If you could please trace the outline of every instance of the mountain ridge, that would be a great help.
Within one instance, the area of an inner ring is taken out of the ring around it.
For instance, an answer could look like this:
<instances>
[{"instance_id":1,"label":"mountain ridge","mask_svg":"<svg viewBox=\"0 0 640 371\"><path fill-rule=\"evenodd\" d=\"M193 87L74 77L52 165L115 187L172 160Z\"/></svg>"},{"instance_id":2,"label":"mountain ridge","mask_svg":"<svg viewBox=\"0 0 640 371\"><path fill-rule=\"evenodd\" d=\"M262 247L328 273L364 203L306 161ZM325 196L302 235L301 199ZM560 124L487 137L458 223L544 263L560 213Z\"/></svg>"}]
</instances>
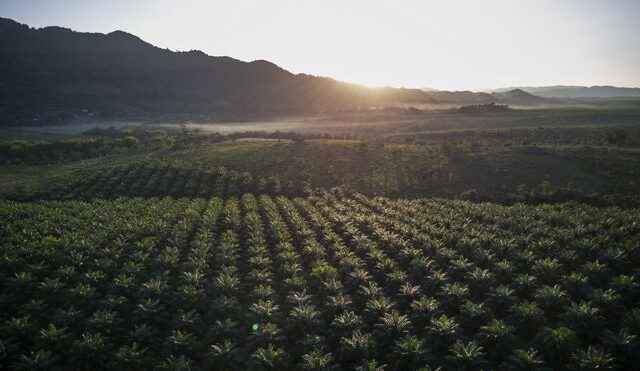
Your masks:
<instances>
[{"instance_id":1,"label":"mountain ridge","mask_svg":"<svg viewBox=\"0 0 640 371\"><path fill-rule=\"evenodd\" d=\"M515 89L520 89L531 94L541 97L546 98L575 99L602 98L640 98L640 88L618 87L610 85L597 85L591 86L569 85L553 85L551 86L539 86L513 87L501 88L487 91L491 93L501 93Z\"/></svg>"},{"instance_id":2,"label":"mountain ridge","mask_svg":"<svg viewBox=\"0 0 640 371\"><path fill-rule=\"evenodd\" d=\"M395 105L516 103L527 104L525 97L516 102L509 95L466 91L458 92L436 91L425 92L419 89L383 87L373 88L303 73L295 74L269 61L259 59L248 62L225 56L211 56L199 50L173 51L155 46L130 33L119 30L107 33L79 32L67 28L55 26L33 28L6 18L0 18L0 97L0 118L10 121L44 112L60 116L87 110L105 117L141 116L164 117L237 117L245 115L261 116L336 111Z\"/></svg>"}]
</instances>

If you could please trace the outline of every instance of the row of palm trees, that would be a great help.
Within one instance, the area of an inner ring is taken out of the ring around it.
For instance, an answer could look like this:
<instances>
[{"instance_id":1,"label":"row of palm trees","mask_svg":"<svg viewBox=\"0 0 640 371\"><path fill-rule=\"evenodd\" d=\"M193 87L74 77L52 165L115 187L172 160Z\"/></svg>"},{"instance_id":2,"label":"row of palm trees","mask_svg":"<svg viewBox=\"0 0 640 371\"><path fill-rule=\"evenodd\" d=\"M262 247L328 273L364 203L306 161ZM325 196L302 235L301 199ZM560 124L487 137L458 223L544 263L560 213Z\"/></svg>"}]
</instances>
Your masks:
<instances>
[{"instance_id":1,"label":"row of palm trees","mask_svg":"<svg viewBox=\"0 0 640 371\"><path fill-rule=\"evenodd\" d=\"M421 368L588 369L631 368L638 360L640 301L637 275L640 231L637 211L570 205L508 207L443 200L398 200L326 194L310 198L292 198L245 194L241 198L213 199L135 199L110 201L17 203L2 201L0 233L0 365L15 368L93 368L224 369L416 369Z\"/></svg>"},{"instance_id":2,"label":"row of palm trees","mask_svg":"<svg viewBox=\"0 0 640 371\"><path fill-rule=\"evenodd\" d=\"M188 163L156 160L136 162L126 166L114 166L101 169L88 176L78 179L68 179L57 185L37 194L31 197L37 199L79 199L83 200L102 199L111 199L119 197L225 197L240 196L246 192L262 193L274 195L283 194L295 195L303 193L303 188L291 184L282 182L279 178L272 176L267 177L259 175L255 176L248 172L240 172L222 167L198 167Z\"/></svg>"}]
</instances>

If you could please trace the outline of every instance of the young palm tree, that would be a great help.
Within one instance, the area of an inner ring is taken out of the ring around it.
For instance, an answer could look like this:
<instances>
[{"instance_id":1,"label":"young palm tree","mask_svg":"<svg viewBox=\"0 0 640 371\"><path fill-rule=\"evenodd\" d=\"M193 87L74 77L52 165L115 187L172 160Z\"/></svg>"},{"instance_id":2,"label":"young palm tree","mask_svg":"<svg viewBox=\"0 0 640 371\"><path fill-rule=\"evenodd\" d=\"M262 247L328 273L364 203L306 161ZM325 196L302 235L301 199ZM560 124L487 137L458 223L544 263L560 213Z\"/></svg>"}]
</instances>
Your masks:
<instances>
[{"instance_id":1,"label":"young palm tree","mask_svg":"<svg viewBox=\"0 0 640 371\"><path fill-rule=\"evenodd\" d=\"M454 369L461 370L476 370L489 366L489 364L485 357L484 348L480 346L474 341L467 343L457 340L449 349L452 354L449 358L450 363Z\"/></svg>"},{"instance_id":2,"label":"young palm tree","mask_svg":"<svg viewBox=\"0 0 640 371\"><path fill-rule=\"evenodd\" d=\"M127 335L127 339L131 341L131 342L135 342L141 344L149 344L152 340L156 339L157 331L147 323L143 323L139 324L136 324L133 329Z\"/></svg>"},{"instance_id":3,"label":"young palm tree","mask_svg":"<svg viewBox=\"0 0 640 371\"><path fill-rule=\"evenodd\" d=\"M424 296L419 299L414 300L410 305L410 312L411 318L413 323L420 326L425 327L433 317L441 313L440 304L435 298L431 298L426 296Z\"/></svg>"},{"instance_id":4,"label":"young palm tree","mask_svg":"<svg viewBox=\"0 0 640 371\"><path fill-rule=\"evenodd\" d=\"M492 318L493 314L487 304L483 302L477 303L470 301L466 301L460 308L461 320L463 327L468 331L472 331L477 329L481 324L486 323Z\"/></svg>"},{"instance_id":5,"label":"young palm tree","mask_svg":"<svg viewBox=\"0 0 640 371\"><path fill-rule=\"evenodd\" d=\"M516 349L512 354L507 357L506 361L502 363L500 367L506 370L521 371L549 371L552 369L544 367L544 362L542 358L535 349L531 348L527 350L521 349Z\"/></svg>"},{"instance_id":6,"label":"young palm tree","mask_svg":"<svg viewBox=\"0 0 640 371\"><path fill-rule=\"evenodd\" d=\"M326 310L321 314L326 315L331 315L342 312L350 308L352 304L352 301L349 295L341 293L338 293L334 295L330 295L325 303L329 310L329 311Z\"/></svg>"},{"instance_id":7,"label":"young palm tree","mask_svg":"<svg viewBox=\"0 0 640 371\"><path fill-rule=\"evenodd\" d=\"M511 315L512 323L517 323L518 325L516 330L523 336L528 336L531 334L536 332L544 326L546 322L545 312L534 302L523 301L512 306L510 311Z\"/></svg>"},{"instance_id":8,"label":"young palm tree","mask_svg":"<svg viewBox=\"0 0 640 371\"><path fill-rule=\"evenodd\" d=\"M258 302L252 304L249 309L255 317L259 322L267 322L275 316L278 312L279 306L275 304L272 300L258 300Z\"/></svg>"},{"instance_id":9,"label":"young palm tree","mask_svg":"<svg viewBox=\"0 0 640 371\"><path fill-rule=\"evenodd\" d=\"M409 282L404 282L406 283L401 284L398 292L404 304L406 305L410 303L421 295L421 288L417 285L413 285Z\"/></svg>"},{"instance_id":10,"label":"young palm tree","mask_svg":"<svg viewBox=\"0 0 640 371\"><path fill-rule=\"evenodd\" d=\"M84 366L100 368L105 366L105 361L107 357L110 346L107 339L100 333L83 333L81 339L75 341L72 352L75 365L76 364L80 364Z\"/></svg>"},{"instance_id":11,"label":"young palm tree","mask_svg":"<svg viewBox=\"0 0 640 371\"><path fill-rule=\"evenodd\" d=\"M163 362L158 365L157 369L163 371L188 371L192 370L193 364L193 360L183 355L179 357L173 355L168 356Z\"/></svg>"},{"instance_id":12,"label":"young palm tree","mask_svg":"<svg viewBox=\"0 0 640 371\"><path fill-rule=\"evenodd\" d=\"M484 341L484 343L491 346L492 353L495 353L499 357L507 353L516 339L515 334L515 328L506 324L504 321L494 319L487 325L480 327L479 337Z\"/></svg>"},{"instance_id":13,"label":"young palm tree","mask_svg":"<svg viewBox=\"0 0 640 371\"><path fill-rule=\"evenodd\" d=\"M540 348L544 350L548 361L548 365L554 368L561 368L566 367L566 363L568 360L568 354L579 346L578 338L575 332L567 327L561 326L562 327L552 328L547 327L543 329L537 337L536 341Z\"/></svg>"},{"instance_id":14,"label":"young palm tree","mask_svg":"<svg viewBox=\"0 0 640 371\"><path fill-rule=\"evenodd\" d=\"M385 314L390 312L394 307L394 302L386 296L380 296L369 300L366 304L364 311L365 319L368 323L374 323Z\"/></svg>"},{"instance_id":15,"label":"young palm tree","mask_svg":"<svg viewBox=\"0 0 640 371\"><path fill-rule=\"evenodd\" d=\"M252 369L261 370L272 370L286 367L288 363L288 356L284 350L271 344L266 347L259 348L251 354L251 359L250 364Z\"/></svg>"},{"instance_id":16,"label":"young palm tree","mask_svg":"<svg viewBox=\"0 0 640 371\"><path fill-rule=\"evenodd\" d=\"M355 367L355 371L384 371L388 368L386 364L381 364L375 359L371 360L367 359L361 361L359 365Z\"/></svg>"},{"instance_id":17,"label":"young palm tree","mask_svg":"<svg viewBox=\"0 0 640 371\"><path fill-rule=\"evenodd\" d=\"M332 330L332 336L334 335L338 338L345 336L352 332L356 330L360 330L363 326L363 322L361 317L352 311L345 311L335 317L331 323Z\"/></svg>"},{"instance_id":18,"label":"young palm tree","mask_svg":"<svg viewBox=\"0 0 640 371\"><path fill-rule=\"evenodd\" d=\"M434 336L434 348L445 349L448 347L455 338L456 335L459 331L459 325L454 318L450 318L444 314L439 317L431 319L428 327L428 331Z\"/></svg>"},{"instance_id":19,"label":"young palm tree","mask_svg":"<svg viewBox=\"0 0 640 371\"><path fill-rule=\"evenodd\" d=\"M69 346L71 338L67 327L58 328L54 324L50 324L46 329L40 329L40 341L49 349L54 349L60 351Z\"/></svg>"},{"instance_id":20,"label":"young palm tree","mask_svg":"<svg viewBox=\"0 0 640 371\"><path fill-rule=\"evenodd\" d=\"M380 335L390 340L405 334L408 333L411 326L411 323L407 315L402 315L396 310L391 310L390 312L386 313L380 318L380 322L375 324L375 326L378 331Z\"/></svg>"},{"instance_id":21,"label":"young palm tree","mask_svg":"<svg viewBox=\"0 0 640 371\"><path fill-rule=\"evenodd\" d=\"M312 304L301 303L292 308L289 314L289 318L291 319L292 323L292 327L296 328L299 330L307 330L314 327L318 323L318 319L320 314Z\"/></svg>"},{"instance_id":22,"label":"young palm tree","mask_svg":"<svg viewBox=\"0 0 640 371\"><path fill-rule=\"evenodd\" d=\"M340 339L340 352L342 360L349 362L357 362L370 357L373 353L376 345L373 336L367 332L363 334L360 330L356 330L349 336L345 336Z\"/></svg>"},{"instance_id":23,"label":"young palm tree","mask_svg":"<svg viewBox=\"0 0 640 371\"><path fill-rule=\"evenodd\" d=\"M561 309L568 300L568 296L565 290L563 290L561 286L557 285L549 286L545 285L538 289L535 293L535 297L545 311L545 313L551 314L560 313Z\"/></svg>"},{"instance_id":24,"label":"young palm tree","mask_svg":"<svg viewBox=\"0 0 640 371\"><path fill-rule=\"evenodd\" d=\"M392 352L389 357L393 360L393 365L394 369L418 369L422 364L423 366L426 356L426 349L424 345L424 341L412 335L405 335L404 337L397 340L392 348Z\"/></svg>"},{"instance_id":25,"label":"young palm tree","mask_svg":"<svg viewBox=\"0 0 640 371\"><path fill-rule=\"evenodd\" d=\"M316 349L308 353L302 354L302 361L300 365L301 369L305 370L314 371L325 371L330 369L333 358L332 353L326 353L321 349Z\"/></svg>"},{"instance_id":26,"label":"young palm tree","mask_svg":"<svg viewBox=\"0 0 640 371\"><path fill-rule=\"evenodd\" d=\"M54 356L52 352L40 349L36 351L32 351L27 355L24 354L20 355L20 360L14 363L12 367L17 370L50 370L57 360L57 357Z\"/></svg>"},{"instance_id":27,"label":"young palm tree","mask_svg":"<svg viewBox=\"0 0 640 371\"><path fill-rule=\"evenodd\" d=\"M211 361L212 365L217 369L231 369L236 368L236 366L241 360L241 349L237 347L235 343L228 339L225 339L222 343L218 343L211 345L207 354L207 358Z\"/></svg>"},{"instance_id":28,"label":"young palm tree","mask_svg":"<svg viewBox=\"0 0 640 371\"><path fill-rule=\"evenodd\" d=\"M188 352L197 341L196 336L192 333L184 331L178 330L173 330L166 342L166 346L170 349L175 352Z\"/></svg>"},{"instance_id":29,"label":"young palm tree","mask_svg":"<svg viewBox=\"0 0 640 371\"><path fill-rule=\"evenodd\" d=\"M604 326L604 318L601 316L599 308L595 307L589 302L583 302L577 303L571 303L562 316L572 329L577 332L583 337L589 339L596 339Z\"/></svg>"},{"instance_id":30,"label":"young palm tree","mask_svg":"<svg viewBox=\"0 0 640 371\"><path fill-rule=\"evenodd\" d=\"M123 345L119 347L115 354L115 360L111 366L115 368L130 369L135 369L144 368L146 364L148 368L146 353L148 352L148 349L141 347L135 342Z\"/></svg>"},{"instance_id":31,"label":"young palm tree","mask_svg":"<svg viewBox=\"0 0 640 371\"><path fill-rule=\"evenodd\" d=\"M615 358L605 351L597 347L589 346L586 350L580 349L571 356L575 367L582 370L611 370L615 369Z\"/></svg>"}]
</instances>

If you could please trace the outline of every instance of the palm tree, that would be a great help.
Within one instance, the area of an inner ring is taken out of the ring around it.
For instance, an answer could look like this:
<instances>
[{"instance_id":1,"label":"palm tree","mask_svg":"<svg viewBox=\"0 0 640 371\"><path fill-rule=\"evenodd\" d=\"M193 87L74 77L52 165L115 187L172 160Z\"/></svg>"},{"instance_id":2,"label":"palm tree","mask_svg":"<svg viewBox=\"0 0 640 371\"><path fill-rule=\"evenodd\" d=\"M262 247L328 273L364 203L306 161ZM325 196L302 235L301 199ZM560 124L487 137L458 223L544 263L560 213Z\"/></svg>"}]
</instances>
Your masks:
<instances>
[{"instance_id":1,"label":"palm tree","mask_svg":"<svg viewBox=\"0 0 640 371\"><path fill-rule=\"evenodd\" d=\"M419 299L414 300L410 305L410 310L412 322L416 324L416 325L425 326L428 324L432 317L436 316L441 312L440 307L440 303L434 298L424 296Z\"/></svg>"},{"instance_id":2,"label":"palm tree","mask_svg":"<svg viewBox=\"0 0 640 371\"><path fill-rule=\"evenodd\" d=\"M145 354L148 350L146 348L142 348L135 342L128 345L123 345L116 351L115 356L115 361L113 367L117 368L130 369L135 369L144 368L146 363Z\"/></svg>"},{"instance_id":3,"label":"palm tree","mask_svg":"<svg viewBox=\"0 0 640 371\"><path fill-rule=\"evenodd\" d=\"M312 328L317 324L319 315L319 311L317 311L313 305L309 304L302 303L295 306L289 313L289 317L292 321L292 325L293 327L303 331Z\"/></svg>"},{"instance_id":4,"label":"palm tree","mask_svg":"<svg viewBox=\"0 0 640 371\"><path fill-rule=\"evenodd\" d=\"M23 354L20 356L20 360L12 365L15 369L20 370L50 370L57 360L57 357L53 356L52 352L40 349L36 351L32 351L27 355Z\"/></svg>"},{"instance_id":5,"label":"palm tree","mask_svg":"<svg viewBox=\"0 0 640 371\"><path fill-rule=\"evenodd\" d=\"M211 335L215 338L220 338L231 337L237 334L238 328L238 323L229 318L222 320L217 320L214 324L210 326L210 331Z\"/></svg>"},{"instance_id":6,"label":"palm tree","mask_svg":"<svg viewBox=\"0 0 640 371\"><path fill-rule=\"evenodd\" d=\"M383 296L379 296L369 300L367 302L364 310L365 318L368 323L374 323L386 313L390 312L394 307L394 303L387 297Z\"/></svg>"},{"instance_id":7,"label":"palm tree","mask_svg":"<svg viewBox=\"0 0 640 371\"><path fill-rule=\"evenodd\" d=\"M546 371L551 369L544 367L544 362L542 358L535 349L531 348L527 350L521 349L516 349L512 354L508 356L506 361L501 364L501 368L508 370L519 371Z\"/></svg>"},{"instance_id":8,"label":"palm tree","mask_svg":"<svg viewBox=\"0 0 640 371\"><path fill-rule=\"evenodd\" d=\"M80 340L76 340L73 346L73 357L75 361L74 363L99 368L103 368L108 352L110 346L106 338L100 333L83 333Z\"/></svg>"},{"instance_id":9,"label":"palm tree","mask_svg":"<svg viewBox=\"0 0 640 371\"><path fill-rule=\"evenodd\" d=\"M272 300L258 300L258 303L253 303L249 309L254 315L259 322L266 322L273 318L278 312L279 306L275 304Z\"/></svg>"},{"instance_id":10,"label":"palm tree","mask_svg":"<svg viewBox=\"0 0 640 371\"><path fill-rule=\"evenodd\" d=\"M616 353L624 356L629 361L636 362L640 361L638 354L639 347L638 336L630 332L628 328L622 328L617 333L610 330L606 330L601 338L602 343L611 347L616 350Z\"/></svg>"},{"instance_id":11,"label":"palm tree","mask_svg":"<svg viewBox=\"0 0 640 371\"><path fill-rule=\"evenodd\" d=\"M329 296L324 304L330 309L330 313L326 312L322 314L330 315L344 311L350 308L352 303L350 296L346 294L341 293L337 293L337 294Z\"/></svg>"},{"instance_id":12,"label":"palm tree","mask_svg":"<svg viewBox=\"0 0 640 371\"><path fill-rule=\"evenodd\" d=\"M527 336L530 334L534 333L545 325L546 320L544 311L534 302L523 301L512 306L511 309L511 314L512 322L518 324L516 331L517 331L523 336Z\"/></svg>"},{"instance_id":13,"label":"palm tree","mask_svg":"<svg viewBox=\"0 0 640 371\"><path fill-rule=\"evenodd\" d=\"M40 338L43 344L47 346L50 349L54 349L59 351L69 346L69 342L71 338L68 331L68 327L64 327L58 328L53 324L49 324L48 328L40 330Z\"/></svg>"},{"instance_id":14,"label":"palm tree","mask_svg":"<svg viewBox=\"0 0 640 371\"><path fill-rule=\"evenodd\" d=\"M581 370L610 370L615 369L615 358L600 348L589 346L586 350L580 349L573 354L572 358L576 367Z\"/></svg>"},{"instance_id":15,"label":"palm tree","mask_svg":"<svg viewBox=\"0 0 640 371\"><path fill-rule=\"evenodd\" d=\"M563 290L561 286L557 285L549 286L546 285L536 290L535 295L534 295L536 299L542 306L546 313L550 314L559 313L564 304L568 301L568 296L565 290Z\"/></svg>"},{"instance_id":16,"label":"palm tree","mask_svg":"<svg viewBox=\"0 0 640 371\"><path fill-rule=\"evenodd\" d=\"M454 369L461 370L468 370L481 369L490 365L485 358L484 348L478 345L474 340L467 343L457 340L449 349L453 356L449 357L450 362Z\"/></svg>"},{"instance_id":17,"label":"palm tree","mask_svg":"<svg viewBox=\"0 0 640 371\"><path fill-rule=\"evenodd\" d=\"M552 328L547 327L543 329L538 337L537 342L541 348L544 350L548 360L551 361L547 363L553 368L561 368L566 367L567 355L579 345L577 334L572 330L566 327L560 326L562 327Z\"/></svg>"},{"instance_id":18,"label":"palm tree","mask_svg":"<svg viewBox=\"0 0 640 371\"><path fill-rule=\"evenodd\" d=\"M167 345L171 350L176 351L182 351L186 352L190 350L197 340L194 334L189 332L184 332L180 330L173 330L170 336L167 341Z\"/></svg>"},{"instance_id":19,"label":"palm tree","mask_svg":"<svg viewBox=\"0 0 640 371\"><path fill-rule=\"evenodd\" d=\"M316 371L321 371L330 369L333 358L332 354L323 352L324 351L320 349L316 349L312 351L302 355L302 362L300 366L303 370Z\"/></svg>"},{"instance_id":20,"label":"palm tree","mask_svg":"<svg viewBox=\"0 0 640 371\"><path fill-rule=\"evenodd\" d=\"M237 347L236 344L229 339L225 339L222 343L218 343L211 345L207 356L211 361L216 369L232 369L240 360L240 348Z\"/></svg>"},{"instance_id":21,"label":"palm tree","mask_svg":"<svg viewBox=\"0 0 640 371\"><path fill-rule=\"evenodd\" d=\"M409 328L411 327L411 323L407 315L401 315L397 310L393 310L381 316L380 322L375 324L376 328L382 336L390 340L396 337L404 334L408 332Z\"/></svg>"},{"instance_id":22,"label":"palm tree","mask_svg":"<svg viewBox=\"0 0 640 371\"><path fill-rule=\"evenodd\" d=\"M457 282L450 284L445 284L442 288L438 295L442 303L454 308L458 307L468 296L469 290L467 286Z\"/></svg>"},{"instance_id":23,"label":"palm tree","mask_svg":"<svg viewBox=\"0 0 640 371\"><path fill-rule=\"evenodd\" d=\"M429 332L435 336L434 343L434 348L443 348L448 346L452 342L459 330L459 325L454 318L450 318L444 314L439 317L431 319L430 324L428 328Z\"/></svg>"},{"instance_id":24,"label":"palm tree","mask_svg":"<svg viewBox=\"0 0 640 371\"><path fill-rule=\"evenodd\" d=\"M286 368L288 360L288 356L282 348L277 347L270 343L268 346L259 348L251 354L251 359L250 363L253 369L263 370L271 370L281 368Z\"/></svg>"},{"instance_id":25,"label":"palm tree","mask_svg":"<svg viewBox=\"0 0 640 371\"><path fill-rule=\"evenodd\" d=\"M339 333L344 333L350 331L359 330L362 326L363 322L360 316L356 314L352 311L346 311L335 317L331 324Z\"/></svg>"},{"instance_id":26,"label":"palm tree","mask_svg":"<svg viewBox=\"0 0 640 371\"><path fill-rule=\"evenodd\" d=\"M146 323L142 323L140 324L136 324L133 329L127 334L127 338L133 342L135 342L144 344L148 344L151 340L156 338L157 331Z\"/></svg>"},{"instance_id":27,"label":"palm tree","mask_svg":"<svg viewBox=\"0 0 640 371\"><path fill-rule=\"evenodd\" d=\"M373 336L367 332L363 334L360 330L356 330L349 336L345 336L340 339L340 353L342 359L348 362L357 362L368 358L372 355L376 345Z\"/></svg>"},{"instance_id":28,"label":"palm tree","mask_svg":"<svg viewBox=\"0 0 640 371\"><path fill-rule=\"evenodd\" d=\"M559 276L562 272L562 265L557 258L546 258L537 260L532 267L532 270L535 274L537 279L542 283L549 284L555 282Z\"/></svg>"},{"instance_id":29,"label":"palm tree","mask_svg":"<svg viewBox=\"0 0 640 371\"><path fill-rule=\"evenodd\" d=\"M463 327L468 331L477 329L481 324L485 323L490 320L493 315L488 305L485 302L475 303L471 301L466 301L460 308L461 319Z\"/></svg>"},{"instance_id":30,"label":"palm tree","mask_svg":"<svg viewBox=\"0 0 640 371\"><path fill-rule=\"evenodd\" d=\"M505 354L509 350L516 339L514 334L515 328L506 324L504 321L494 319L487 325L480 327L479 337L488 345L491 345L492 353L495 353L499 357Z\"/></svg>"},{"instance_id":31,"label":"palm tree","mask_svg":"<svg viewBox=\"0 0 640 371\"><path fill-rule=\"evenodd\" d=\"M575 331L577 331L586 337L595 337L595 333L599 333L599 329L604 326L604 319L600 314L599 308L591 305L591 302L585 302L583 301L579 303L572 302L562 317L566 320Z\"/></svg>"},{"instance_id":32,"label":"palm tree","mask_svg":"<svg viewBox=\"0 0 640 371\"><path fill-rule=\"evenodd\" d=\"M387 366L386 364L379 364L379 362L375 359L371 360L365 359L366 360L362 360L359 366L355 367L355 371L382 371L386 370Z\"/></svg>"},{"instance_id":33,"label":"palm tree","mask_svg":"<svg viewBox=\"0 0 640 371\"><path fill-rule=\"evenodd\" d=\"M406 334L404 337L397 340L392 348L392 352L390 357L393 361L394 369L416 369L425 362L426 350L424 346L424 341L419 339L415 336Z\"/></svg>"},{"instance_id":34,"label":"palm tree","mask_svg":"<svg viewBox=\"0 0 640 371\"><path fill-rule=\"evenodd\" d=\"M248 342L252 344L264 345L272 343L277 343L281 342L285 338L282 336L282 332L278 325L274 323L256 323L252 325L252 333L249 337Z\"/></svg>"},{"instance_id":35,"label":"palm tree","mask_svg":"<svg viewBox=\"0 0 640 371\"><path fill-rule=\"evenodd\" d=\"M157 368L158 370L167 371L191 371L193 363L193 360L183 355L177 358L175 355L171 355L165 359Z\"/></svg>"},{"instance_id":36,"label":"palm tree","mask_svg":"<svg viewBox=\"0 0 640 371\"><path fill-rule=\"evenodd\" d=\"M406 283L400 285L399 292L400 297L401 305L406 306L421 295L421 290L420 286L414 285L408 282L404 282Z\"/></svg>"}]
</instances>

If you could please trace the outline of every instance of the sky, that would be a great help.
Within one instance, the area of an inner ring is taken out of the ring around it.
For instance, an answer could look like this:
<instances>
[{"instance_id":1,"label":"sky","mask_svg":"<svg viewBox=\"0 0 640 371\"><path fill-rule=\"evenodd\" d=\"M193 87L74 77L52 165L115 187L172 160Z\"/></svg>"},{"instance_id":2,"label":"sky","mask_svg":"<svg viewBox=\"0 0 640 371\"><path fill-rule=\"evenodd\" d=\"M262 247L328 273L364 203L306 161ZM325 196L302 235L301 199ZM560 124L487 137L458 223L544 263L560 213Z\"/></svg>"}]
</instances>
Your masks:
<instances>
[{"instance_id":1,"label":"sky","mask_svg":"<svg viewBox=\"0 0 640 371\"><path fill-rule=\"evenodd\" d=\"M197 49L211 55L228 56L247 61L267 59L292 72L325 76L369 86L426 87L449 90L478 90L515 86L574 85L606 85L640 87L640 0L400 0L388 1L366 0L180 0L0 0L0 15L34 27L60 26L83 32L109 32L121 29L157 46L181 51Z\"/></svg>"}]
</instances>

